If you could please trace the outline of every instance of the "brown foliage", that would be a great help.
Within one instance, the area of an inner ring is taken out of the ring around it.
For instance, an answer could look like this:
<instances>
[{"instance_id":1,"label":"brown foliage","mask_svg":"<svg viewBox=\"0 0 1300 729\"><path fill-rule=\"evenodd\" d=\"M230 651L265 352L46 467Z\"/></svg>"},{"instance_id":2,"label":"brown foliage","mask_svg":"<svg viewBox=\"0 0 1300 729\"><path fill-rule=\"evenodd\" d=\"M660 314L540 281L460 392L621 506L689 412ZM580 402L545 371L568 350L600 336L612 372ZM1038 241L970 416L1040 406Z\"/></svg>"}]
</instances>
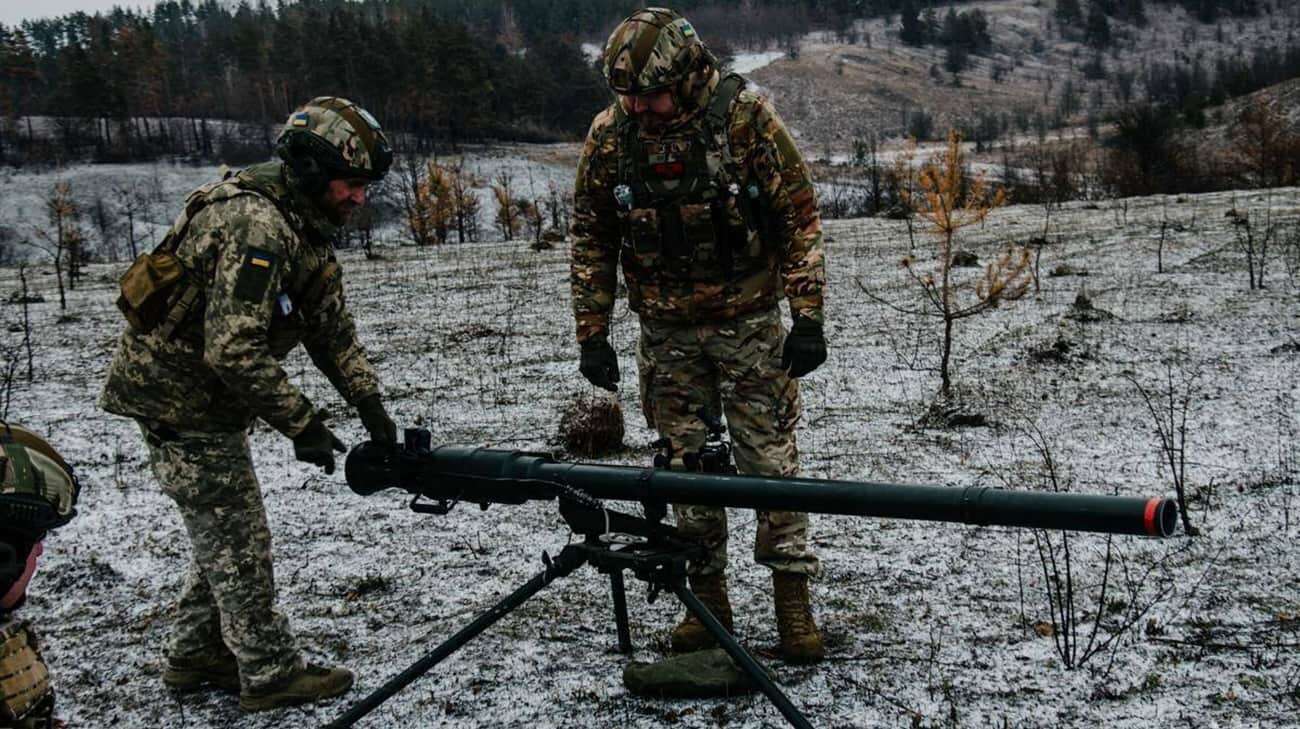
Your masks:
<instances>
[{"instance_id":1,"label":"brown foliage","mask_svg":"<svg viewBox=\"0 0 1300 729\"><path fill-rule=\"evenodd\" d=\"M1260 95L1242 110L1230 131L1233 142L1228 158L1244 173L1250 183L1260 187L1273 187L1294 185L1300 177L1300 136L1292 131L1285 116L1278 108L1279 100Z\"/></svg>"},{"instance_id":2,"label":"brown foliage","mask_svg":"<svg viewBox=\"0 0 1300 729\"><path fill-rule=\"evenodd\" d=\"M559 436L564 446L570 453L583 457L599 457L621 449L625 433L624 416L619 402L612 397L601 394L593 395L581 394L573 397L565 406L561 414L559 426Z\"/></svg>"},{"instance_id":3,"label":"brown foliage","mask_svg":"<svg viewBox=\"0 0 1300 729\"><path fill-rule=\"evenodd\" d=\"M951 392L950 366L952 345L952 330L956 321L982 313L1002 302L1020 298L1026 291L1028 283L1029 250L1015 245L986 266L982 278L974 285L974 301L959 302L959 290L964 286L954 279L955 260L959 257L958 234L964 228L983 222L992 211L1005 203L1005 192L1000 188L991 192L982 174L972 177L966 169L961 137L957 132L951 131L945 151L922 165L918 182L921 195L915 196L912 203L921 219L926 222L936 244L936 270L932 273L919 273L911 256L903 260L903 265L925 294L927 314L940 318L944 325L940 371L941 375L940 398L947 398Z\"/></svg>"}]
</instances>

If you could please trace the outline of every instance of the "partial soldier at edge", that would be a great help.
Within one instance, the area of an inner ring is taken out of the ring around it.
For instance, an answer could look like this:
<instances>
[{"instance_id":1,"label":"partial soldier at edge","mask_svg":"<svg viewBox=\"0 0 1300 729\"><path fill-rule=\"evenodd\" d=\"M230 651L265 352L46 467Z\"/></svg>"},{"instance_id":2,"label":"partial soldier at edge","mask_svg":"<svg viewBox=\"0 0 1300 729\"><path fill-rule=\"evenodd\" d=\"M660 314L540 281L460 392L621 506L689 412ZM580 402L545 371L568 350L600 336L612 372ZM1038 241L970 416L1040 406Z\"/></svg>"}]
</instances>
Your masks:
<instances>
[{"instance_id":1,"label":"partial soldier at edge","mask_svg":"<svg viewBox=\"0 0 1300 729\"><path fill-rule=\"evenodd\" d=\"M31 622L18 619L16 614L26 601L28 587L44 549L44 540L49 532L69 522L75 515L80 485L71 467L47 441L29 430L0 421L0 727L7 729L45 729L64 726L55 717L55 695L49 671L43 658L37 632Z\"/></svg>"},{"instance_id":2,"label":"partial soldier at edge","mask_svg":"<svg viewBox=\"0 0 1300 729\"><path fill-rule=\"evenodd\" d=\"M812 182L789 133L767 99L747 88L741 76L724 74L689 22L674 11L651 7L633 14L615 29L604 49L604 75L619 99L595 118L578 165L571 253L571 281L582 374L595 385L613 391L619 380L618 360L608 336L620 265L641 330L637 356L643 409L648 423L680 451L697 449L706 435L698 410L726 414L740 473L789 477L799 473L794 427L801 412L797 381L827 359L823 327L824 256L820 219ZM782 655L790 661L818 661L824 656L823 641L811 613L807 580L820 574L820 563L808 547L806 513L760 511L754 558L771 569ZM691 587L730 630L733 621L725 580L727 527L725 509L676 505L677 527L709 548L709 558L689 567ZM712 645L712 638L691 615L672 631L673 650L692 651ZM787 335L777 306L782 297L788 301L794 325Z\"/></svg>"},{"instance_id":3,"label":"partial soldier at edge","mask_svg":"<svg viewBox=\"0 0 1300 729\"><path fill-rule=\"evenodd\" d=\"M381 127L369 113L343 98L318 96L290 116L276 145L281 160L255 165L195 191L158 250L140 257L123 279L120 306L128 320L100 400L104 410L137 420L147 445L152 469L164 492L176 502L190 538L192 555L166 654L165 685L182 691L210 686L238 693L241 709L255 711L329 698L346 692L354 682L351 671L306 663L286 617L276 609L269 528L246 434L257 418L292 440L296 458L331 472L344 445L325 425L325 416L290 379L280 363L300 342L337 391L356 409L372 441L395 442L396 428L382 405L379 380L367 359L343 297L342 272L332 252L332 238L354 209L364 204L367 186L385 176L393 156Z\"/></svg>"}]
</instances>

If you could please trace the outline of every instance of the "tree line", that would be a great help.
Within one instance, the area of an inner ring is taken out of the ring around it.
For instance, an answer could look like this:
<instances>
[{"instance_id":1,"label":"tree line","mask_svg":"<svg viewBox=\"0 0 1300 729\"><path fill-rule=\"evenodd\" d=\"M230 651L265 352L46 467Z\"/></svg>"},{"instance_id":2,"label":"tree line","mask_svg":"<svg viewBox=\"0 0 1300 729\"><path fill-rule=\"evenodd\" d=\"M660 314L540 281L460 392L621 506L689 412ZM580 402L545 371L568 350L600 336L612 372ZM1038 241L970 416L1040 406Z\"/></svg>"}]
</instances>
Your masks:
<instances>
[{"instance_id":1,"label":"tree line","mask_svg":"<svg viewBox=\"0 0 1300 729\"><path fill-rule=\"evenodd\" d=\"M212 0L163 0L147 11L118 8L103 14L74 13L0 28L0 162L88 156L103 161L137 160L179 154L239 161L263 157L270 149L277 124L299 102L322 93L345 95L371 110L388 128L400 132L398 146L424 152L435 146L482 140L546 141L581 138L592 116L609 100L597 68L582 51L581 42L598 43L636 4L621 0L275 0L241 0L236 4ZM896 11L903 0L685 0L674 4L695 21L704 37L728 54L733 45L752 46L782 41L819 27L843 26L858 17ZM214 125L214 119L240 123Z\"/></svg>"}]
</instances>

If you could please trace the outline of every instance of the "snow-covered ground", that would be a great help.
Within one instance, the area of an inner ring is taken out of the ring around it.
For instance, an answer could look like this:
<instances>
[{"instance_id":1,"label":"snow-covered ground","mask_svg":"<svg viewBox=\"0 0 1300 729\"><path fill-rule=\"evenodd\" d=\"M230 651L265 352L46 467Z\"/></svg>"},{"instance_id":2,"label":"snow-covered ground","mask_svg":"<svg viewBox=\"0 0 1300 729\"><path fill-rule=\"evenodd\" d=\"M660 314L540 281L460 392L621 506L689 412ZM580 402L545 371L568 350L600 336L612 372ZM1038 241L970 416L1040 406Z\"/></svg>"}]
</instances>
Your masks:
<instances>
[{"instance_id":1,"label":"snow-covered ground","mask_svg":"<svg viewBox=\"0 0 1300 729\"><path fill-rule=\"evenodd\" d=\"M158 162L108 165L76 164L54 169L17 170L0 166L0 189L6 192L6 204L0 207L0 247L12 261L52 261L39 233L50 230L46 204L56 183L67 182L79 211L79 223L96 258L129 260L127 205L134 207L134 233L139 251L157 244L177 216L179 202L194 188L220 178L222 165ZM501 239L493 224L499 206L490 187L505 177L510 181L514 197L545 202L552 186L562 195L571 194L579 144L534 145L469 146L459 154L438 156L441 164L458 167L468 176L470 187L479 200L479 223L481 239ZM375 235L380 242L395 245L405 237L399 208L399 173L396 169L385 180L386 191L378 192L387 213ZM96 221L97 210L104 210L108 228L101 230Z\"/></svg>"},{"instance_id":2,"label":"snow-covered ground","mask_svg":"<svg viewBox=\"0 0 1300 729\"><path fill-rule=\"evenodd\" d=\"M734 72L742 74L747 74L767 66L784 55L784 51L766 51L764 52L736 54L731 67Z\"/></svg>"},{"instance_id":3,"label":"snow-covered ground","mask_svg":"<svg viewBox=\"0 0 1300 729\"><path fill-rule=\"evenodd\" d=\"M1116 538L1098 643L1114 635L1111 646L1069 671L1054 651L1039 555L1032 531L841 517L815 517L813 539L827 572L813 590L830 657L818 667L774 666L782 686L815 726L1014 727L1293 726L1300 703L1300 493L1297 440L1300 429L1300 302L1294 249L1271 248L1266 290L1250 291L1226 211L1272 211L1296 232L1300 190L1129 200L1122 209L1074 203L1053 215L1053 242L1043 250L1041 293L958 324L956 373L967 402L992 420L992 427L942 430L915 427L937 387L934 322L912 319L877 301L919 305L898 262L910 251L906 223L879 219L828 223L830 362L803 382L804 414L799 433L805 476L1044 489L1041 460L1023 432L1041 430L1070 490L1150 496L1170 493L1149 414L1129 378L1159 392L1167 375L1194 377L1186 456L1196 538ZM291 443L260 426L251 438L272 526L281 599L310 656L356 669L360 684L347 698L319 707L245 717L232 697L216 693L173 697L160 685L161 649L187 557L187 540L172 506L152 482L136 427L95 410L96 393L122 321L112 304L120 264L91 266L63 316L55 303L35 304L35 379L15 381L8 417L50 435L87 484L78 519L51 538L25 614L41 627L65 719L74 727L128 726L251 727L319 725L392 676L541 568L541 551L557 552L570 539L554 510L545 506L460 508L447 517L416 516L397 493L358 498L342 481L293 461ZM564 249L532 252L519 242L387 249L377 261L344 251L349 298L398 422L430 426L436 441L551 450L560 408L573 395L591 391L576 371ZM768 727L783 721L763 698L648 702L623 689L607 585L586 569L554 585L376 712L363 726L458 727ZM776 643L767 575L752 564L753 515L732 513L732 588L740 638L760 651ZM623 463L647 463L651 438L635 401L635 320L620 301L613 334L625 377L619 396L629 421ZM1078 535L1070 540L1080 637L1086 643L1097 615L1106 538ZM639 584L628 583L636 659L655 659L678 612L666 598L648 606ZM1013 206L971 231L973 249L986 261L1005 245L1042 233L1039 208ZM335 416L330 424L350 444L361 439L361 426L302 354L293 355L287 371ZM1083 291L1114 319L1082 324L1067 317L1077 293ZM42 268L30 273L35 288L54 303L53 275ZM1162 275L1154 271L1161 216L1169 218ZM2 269L0 294L17 288L16 270ZM11 304L0 311L11 328L21 313Z\"/></svg>"}]
</instances>

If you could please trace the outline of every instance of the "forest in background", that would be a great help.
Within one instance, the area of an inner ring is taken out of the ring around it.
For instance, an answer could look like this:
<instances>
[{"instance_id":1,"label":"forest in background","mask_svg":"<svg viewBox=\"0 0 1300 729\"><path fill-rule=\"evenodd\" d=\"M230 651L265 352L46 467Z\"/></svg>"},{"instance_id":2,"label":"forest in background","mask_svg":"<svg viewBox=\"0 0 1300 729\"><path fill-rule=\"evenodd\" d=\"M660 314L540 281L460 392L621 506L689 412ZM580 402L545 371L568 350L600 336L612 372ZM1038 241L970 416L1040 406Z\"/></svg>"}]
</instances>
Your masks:
<instances>
[{"instance_id":1,"label":"forest in background","mask_svg":"<svg viewBox=\"0 0 1300 729\"><path fill-rule=\"evenodd\" d=\"M237 163L266 157L273 128L298 102L320 93L342 94L363 104L400 136L399 146L418 151L475 141L559 141L579 138L608 96L598 72L582 50L582 42L598 42L634 5L622 0L288 0L228 3L215 0L164 0L147 12L118 8L103 14L74 13L0 28L0 163L76 160L131 161L178 155L212 160L220 147L222 160ZM781 47L797 54L798 38L812 30L827 30L851 41L857 18L897 15L905 43L943 43L953 54L981 53L980 14L965 13L940 20L935 3L913 0L683 0L672 5L687 14L723 58L737 48ZM1092 0L1085 11L1076 0L1058 0L1060 16L1141 18L1146 2L1186 5L1204 19L1260 12L1258 0ZM243 125L214 125L214 120L241 121Z\"/></svg>"}]
</instances>

